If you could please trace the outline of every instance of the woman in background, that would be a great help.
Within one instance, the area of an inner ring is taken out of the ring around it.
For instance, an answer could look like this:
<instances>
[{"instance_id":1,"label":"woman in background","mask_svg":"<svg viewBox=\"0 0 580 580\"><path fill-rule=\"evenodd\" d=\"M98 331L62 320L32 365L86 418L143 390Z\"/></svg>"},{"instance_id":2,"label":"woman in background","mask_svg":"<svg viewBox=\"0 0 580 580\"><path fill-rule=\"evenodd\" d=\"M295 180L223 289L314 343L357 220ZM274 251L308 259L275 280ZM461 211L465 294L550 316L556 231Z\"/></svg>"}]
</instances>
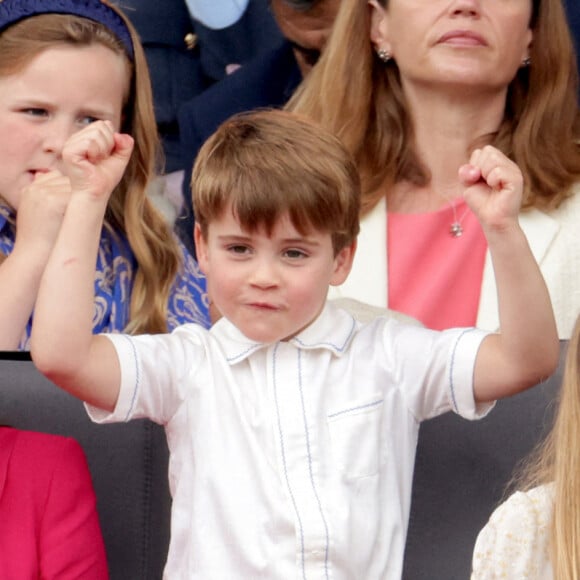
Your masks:
<instances>
[{"instance_id":1,"label":"woman in background","mask_svg":"<svg viewBox=\"0 0 580 580\"><path fill-rule=\"evenodd\" d=\"M346 282L331 293L404 312L434 329L474 325L495 331L499 323L494 273L482 230L466 204L456 172L476 147L491 143L519 165L526 181L520 221L547 283L555 311L560 339L569 339L580 304L580 160L576 60L561 0L477 0L343 0L330 38L321 59L289 104L290 109L309 115L339 136L357 160L364 190L362 222L353 270Z\"/></svg>"}]
</instances>

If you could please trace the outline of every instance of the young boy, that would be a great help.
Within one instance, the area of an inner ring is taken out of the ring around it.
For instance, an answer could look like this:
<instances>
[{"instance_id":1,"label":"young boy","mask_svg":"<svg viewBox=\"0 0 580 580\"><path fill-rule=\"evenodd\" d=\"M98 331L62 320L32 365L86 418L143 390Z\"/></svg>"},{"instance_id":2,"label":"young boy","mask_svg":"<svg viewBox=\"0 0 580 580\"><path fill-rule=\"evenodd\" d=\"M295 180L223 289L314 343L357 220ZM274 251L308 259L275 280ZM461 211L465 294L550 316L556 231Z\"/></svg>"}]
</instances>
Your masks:
<instances>
[{"instance_id":1,"label":"young boy","mask_svg":"<svg viewBox=\"0 0 580 580\"><path fill-rule=\"evenodd\" d=\"M209 331L195 325L183 325L168 336L91 335L92 271L110 179L120 177L116 145L124 142L106 126L98 141L72 145L64 153L74 192L41 286L33 332L32 355L40 370L60 386L88 403L91 417L102 422L147 417L165 425L171 454L169 473L173 502L171 541L165 578L253 578L400 579L419 421L452 409L466 418L478 418L490 410L489 402L527 388L554 371L559 346L547 291L517 220L523 182L518 168L492 147L474 152L470 164L460 169L468 201L484 227L494 260L499 294L502 330L496 335L469 328L437 332L382 317L364 326L326 300L329 284L340 284L348 275L356 245L360 192L356 167L339 141L316 126L288 113L269 111L240 116L225 123L204 146L194 168L193 187L197 223L195 233L200 263L208 278L209 293L223 318Z\"/></svg>"}]
</instances>

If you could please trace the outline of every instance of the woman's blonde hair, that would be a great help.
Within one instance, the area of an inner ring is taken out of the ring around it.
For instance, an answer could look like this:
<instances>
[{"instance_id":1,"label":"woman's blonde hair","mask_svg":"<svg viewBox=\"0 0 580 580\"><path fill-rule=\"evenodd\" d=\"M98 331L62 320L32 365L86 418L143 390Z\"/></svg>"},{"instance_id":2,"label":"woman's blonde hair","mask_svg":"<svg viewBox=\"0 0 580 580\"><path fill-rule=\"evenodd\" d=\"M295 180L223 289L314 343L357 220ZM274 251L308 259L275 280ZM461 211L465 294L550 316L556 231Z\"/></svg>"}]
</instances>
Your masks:
<instances>
[{"instance_id":1,"label":"woman's blonde hair","mask_svg":"<svg viewBox=\"0 0 580 580\"><path fill-rule=\"evenodd\" d=\"M539 485L554 485L554 508L551 526L551 557L555 580L580 580L580 317L579 315L568 346L565 365L554 424L549 434L533 454L515 481L515 485L523 489L528 490Z\"/></svg>"},{"instance_id":2,"label":"woman's blonde hair","mask_svg":"<svg viewBox=\"0 0 580 580\"><path fill-rule=\"evenodd\" d=\"M134 333L166 331L169 293L181 264L180 251L174 236L162 216L155 208L146 195L147 185L162 161L154 114L150 79L144 53L134 28L125 16L110 3L112 9L118 12L129 30L133 41L134 59L130 59L122 43L110 30L100 23L77 16L58 14L42 14L27 18L9 27L0 34L0 77L15 74L41 52L57 45L84 46L99 44L108 48L125 59L130 80L123 111L122 131L132 135L135 142L134 150L123 177L110 199L105 218L105 226L113 232L120 232L127 237L137 263L131 298L130 320L125 330Z\"/></svg>"},{"instance_id":3,"label":"woman's blonde hair","mask_svg":"<svg viewBox=\"0 0 580 580\"><path fill-rule=\"evenodd\" d=\"M360 184L357 168L351 156L338 139L307 119L284 111L265 110L257 112L240 114L223 123L203 146L197 156L192 175L192 186L195 215L203 236L207 238L208 226L229 207L242 226L250 232L263 226L269 234L280 216L288 214L297 231L306 234L309 229L331 233L335 254L355 240L359 230Z\"/></svg>"},{"instance_id":4,"label":"woman's blonde hair","mask_svg":"<svg viewBox=\"0 0 580 580\"><path fill-rule=\"evenodd\" d=\"M371 22L369 4L364 0L343 0L331 34L320 60L287 105L289 109L308 115L339 136L356 159L363 183L363 213L372 209L383 195L385 189L403 180L424 186L431 177L415 153L412 121L402 88L396 63L392 60L385 64L375 55L370 39ZM574 49L561 0L534 0L531 24L533 41L530 51L531 65L520 69L509 86L504 118L498 132L489 140L519 165L526 179L524 206L555 207L567 197L571 186L580 176L578 93L578 77ZM388 9L388 0L378 0L381 5Z\"/></svg>"}]
</instances>

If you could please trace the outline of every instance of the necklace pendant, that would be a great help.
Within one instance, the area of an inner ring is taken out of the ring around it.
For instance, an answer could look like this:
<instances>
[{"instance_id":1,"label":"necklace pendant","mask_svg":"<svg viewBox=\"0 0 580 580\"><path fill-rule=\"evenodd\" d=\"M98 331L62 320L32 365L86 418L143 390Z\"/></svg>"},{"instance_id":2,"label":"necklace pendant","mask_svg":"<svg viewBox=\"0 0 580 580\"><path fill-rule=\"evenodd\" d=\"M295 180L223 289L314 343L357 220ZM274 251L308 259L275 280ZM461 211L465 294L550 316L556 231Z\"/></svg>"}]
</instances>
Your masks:
<instances>
[{"instance_id":1,"label":"necklace pendant","mask_svg":"<svg viewBox=\"0 0 580 580\"><path fill-rule=\"evenodd\" d=\"M459 222L455 221L450 226L449 231L451 236L457 238L457 237L461 237L463 233L463 228L461 224Z\"/></svg>"}]
</instances>

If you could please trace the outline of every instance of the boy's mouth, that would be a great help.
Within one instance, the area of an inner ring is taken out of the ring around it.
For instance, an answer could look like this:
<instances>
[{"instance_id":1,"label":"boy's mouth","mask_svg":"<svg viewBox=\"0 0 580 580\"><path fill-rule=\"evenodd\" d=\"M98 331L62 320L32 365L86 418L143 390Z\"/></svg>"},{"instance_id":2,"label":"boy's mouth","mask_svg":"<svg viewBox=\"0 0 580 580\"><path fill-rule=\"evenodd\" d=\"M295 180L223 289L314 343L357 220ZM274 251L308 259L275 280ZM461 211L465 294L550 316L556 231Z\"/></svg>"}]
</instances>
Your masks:
<instances>
[{"instance_id":1,"label":"boy's mouth","mask_svg":"<svg viewBox=\"0 0 580 580\"><path fill-rule=\"evenodd\" d=\"M281 308L277 306L269 303L261 302L253 302L248 304L250 307L255 309L262 310L277 311Z\"/></svg>"}]
</instances>

